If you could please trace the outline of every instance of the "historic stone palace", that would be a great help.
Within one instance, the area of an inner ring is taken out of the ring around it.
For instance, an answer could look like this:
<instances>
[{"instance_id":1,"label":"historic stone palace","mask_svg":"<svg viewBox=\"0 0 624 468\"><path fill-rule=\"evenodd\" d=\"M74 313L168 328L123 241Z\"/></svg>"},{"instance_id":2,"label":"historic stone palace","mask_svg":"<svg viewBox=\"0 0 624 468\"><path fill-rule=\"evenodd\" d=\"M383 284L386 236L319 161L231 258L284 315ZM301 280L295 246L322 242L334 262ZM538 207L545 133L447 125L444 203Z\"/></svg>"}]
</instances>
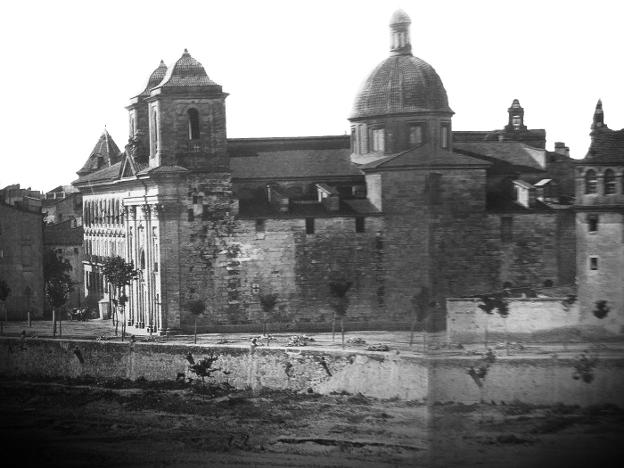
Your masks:
<instances>
[{"instance_id":1,"label":"historic stone palace","mask_svg":"<svg viewBox=\"0 0 624 468\"><path fill-rule=\"evenodd\" d=\"M453 131L452 112L443 83L432 66L412 54L408 16L400 10L392 16L390 54L371 72L356 95L351 116L351 136L232 139L226 138L226 93L187 51L169 68L162 61L148 78L146 88L129 103L129 141L122 153L105 131L74 183L84 196L85 284L92 299L107 300L108 290L99 270L103 257L120 255L133 262L141 273L129 289L129 324L161 333L193 327L189 304L200 299L207 308L197 321L203 330L261 321L261 296L271 293L279 298L268 319L272 322L326 328L332 317L328 282L337 276L351 282L347 320L361 327L405 324L414 308L414 297L425 297L443 312L445 297L482 294L507 288L573 286L577 268L599 268L610 259L576 259L578 229L584 229L601 215L622 226L621 215L610 203L592 202L594 193L621 204L623 155L619 152L619 166L604 170L607 161L591 155L594 170L577 169L576 191L583 190L586 179L593 189L577 198L588 214L574 216L575 170L564 143L556 143L554 152L545 150L546 131L526 128L521 103L513 99L504 129L489 131Z\"/></svg>"}]
</instances>

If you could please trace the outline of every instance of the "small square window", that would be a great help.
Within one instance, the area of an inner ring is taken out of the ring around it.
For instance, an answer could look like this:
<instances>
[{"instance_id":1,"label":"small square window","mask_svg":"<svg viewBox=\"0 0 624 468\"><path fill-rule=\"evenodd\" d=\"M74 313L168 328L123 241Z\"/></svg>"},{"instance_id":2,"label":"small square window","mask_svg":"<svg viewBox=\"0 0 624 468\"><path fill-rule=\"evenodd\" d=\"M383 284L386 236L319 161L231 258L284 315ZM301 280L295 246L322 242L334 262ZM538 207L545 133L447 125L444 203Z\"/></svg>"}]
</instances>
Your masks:
<instances>
[{"instance_id":1,"label":"small square window","mask_svg":"<svg viewBox=\"0 0 624 468\"><path fill-rule=\"evenodd\" d=\"M265 232L265 219L256 219L255 224L255 229L257 233L261 233Z\"/></svg>"},{"instance_id":2,"label":"small square window","mask_svg":"<svg viewBox=\"0 0 624 468\"><path fill-rule=\"evenodd\" d=\"M599 219L597 214L591 214L587 216L588 230L590 232L597 232L598 230L598 225Z\"/></svg>"},{"instance_id":3,"label":"small square window","mask_svg":"<svg viewBox=\"0 0 624 468\"><path fill-rule=\"evenodd\" d=\"M598 270L598 257L590 257L590 270Z\"/></svg>"},{"instance_id":4,"label":"small square window","mask_svg":"<svg viewBox=\"0 0 624 468\"><path fill-rule=\"evenodd\" d=\"M361 233L365 232L365 218L363 217L356 217L355 220L355 229L356 233Z\"/></svg>"},{"instance_id":5,"label":"small square window","mask_svg":"<svg viewBox=\"0 0 624 468\"><path fill-rule=\"evenodd\" d=\"M306 234L314 234L315 230L315 222L314 218L306 218L305 221L306 230Z\"/></svg>"}]
</instances>

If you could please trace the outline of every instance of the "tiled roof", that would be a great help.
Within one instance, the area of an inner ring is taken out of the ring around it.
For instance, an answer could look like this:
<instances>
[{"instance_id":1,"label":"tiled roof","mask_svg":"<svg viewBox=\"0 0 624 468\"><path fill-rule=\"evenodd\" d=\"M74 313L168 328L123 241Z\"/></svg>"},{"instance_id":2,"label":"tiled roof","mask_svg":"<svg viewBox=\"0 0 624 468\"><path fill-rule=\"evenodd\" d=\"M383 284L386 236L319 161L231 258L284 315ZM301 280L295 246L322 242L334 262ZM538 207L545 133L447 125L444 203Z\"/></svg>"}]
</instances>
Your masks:
<instances>
[{"instance_id":1,"label":"tiled roof","mask_svg":"<svg viewBox=\"0 0 624 468\"><path fill-rule=\"evenodd\" d=\"M390 56L378 65L363 83L356 97L350 118L353 119L371 116L424 111L435 111L452 112L448 104L447 94L440 78L432 66L411 54Z\"/></svg>"},{"instance_id":2,"label":"tiled roof","mask_svg":"<svg viewBox=\"0 0 624 468\"><path fill-rule=\"evenodd\" d=\"M56 224L46 224L44 227L44 236L43 241L45 245L82 245L83 241L83 226L72 227L73 220L72 219Z\"/></svg>"},{"instance_id":3,"label":"tiled roof","mask_svg":"<svg viewBox=\"0 0 624 468\"><path fill-rule=\"evenodd\" d=\"M583 162L588 163L603 163L624 164L624 129L616 131L605 127L593 130L593 139L588 152Z\"/></svg>"},{"instance_id":4,"label":"tiled roof","mask_svg":"<svg viewBox=\"0 0 624 468\"><path fill-rule=\"evenodd\" d=\"M149 95L149 91L156 86L162 81L165 76L167 71L167 66L162 59L159 65L151 74L148 80L146 87L140 96L144 96Z\"/></svg>"},{"instance_id":5,"label":"tiled roof","mask_svg":"<svg viewBox=\"0 0 624 468\"><path fill-rule=\"evenodd\" d=\"M73 185L77 185L87 183L101 182L117 180L119 177L121 162L118 162L113 165L88 174L84 175L80 177L76 181L72 182Z\"/></svg>"},{"instance_id":6,"label":"tiled roof","mask_svg":"<svg viewBox=\"0 0 624 468\"><path fill-rule=\"evenodd\" d=\"M99 138L85 164L77 173L80 176L96 171L106 166L110 166L120 161L121 159L121 152L116 144L105 128L105 130Z\"/></svg>"},{"instance_id":7,"label":"tiled roof","mask_svg":"<svg viewBox=\"0 0 624 468\"><path fill-rule=\"evenodd\" d=\"M221 88L218 84L210 80L202 64L191 56L185 48L184 53L172 67L168 69L163 79L155 88L184 87L202 87L207 86Z\"/></svg>"},{"instance_id":8,"label":"tiled roof","mask_svg":"<svg viewBox=\"0 0 624 468\"><path fill-rule=\"evenodd\" d=\"M386 169L404 167L418 167L422 168L435 167L478 167L485 168L490 165L488 162L460 154L432 147L431 143L420 147L411 149L404 152L392 155L384 156L376 160L358 166L363 170L380 169Z\"/></svg>"},{"instance_id":9,"label":"tiled roof","mask_svg":"<svg viewBox=\"0 0 624 468\"><path fill-rule=\"evenodd\" d=\"M339 176L361 176L362 174L355 165L350 162L350 149L292 149L288 150L258 151L254 156L230 157L230 167L233 179L269 179L274 180L300 178L319 178Z\"/></svg>"},{"instance_id":10,"label":"tiled roof","mask_svg":"<svg viewBox=\"0 0 624 468\"><path fill-rule=\"evenodd\" d=\"M474 157L496 163L505 163L511 165L534 170L545 170L544 164L539 161L545 161L544 150L534 148L521 142L507 141L497 142L477 142L455 143L453 147L454 151Z\"/></svg>"}]
</instances>

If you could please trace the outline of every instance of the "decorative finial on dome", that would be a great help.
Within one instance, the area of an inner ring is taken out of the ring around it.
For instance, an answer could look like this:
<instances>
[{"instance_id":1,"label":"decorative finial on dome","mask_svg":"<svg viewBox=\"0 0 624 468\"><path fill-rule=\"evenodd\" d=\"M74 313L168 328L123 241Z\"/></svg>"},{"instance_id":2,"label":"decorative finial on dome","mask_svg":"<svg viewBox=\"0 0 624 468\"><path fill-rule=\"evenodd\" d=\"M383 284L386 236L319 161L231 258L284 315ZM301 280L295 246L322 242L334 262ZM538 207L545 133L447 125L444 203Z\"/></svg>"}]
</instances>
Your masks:
<instances>
[{"instance_id":1,"label":"decorative finial on dome","mask_svg":"<svg viewBox=\"0 0 624 468\"><path fill-rule=\"evenodd\" d=\"M403 10L399 9L393 13L390 21L391 43L391 51L392 55L411 55L411 46L409 32L411 21L409 17Z\"/></svg>"},{"instance_id":2,"label":"decorative finial on dome","mask_svg":"<svg viewBox=\"0 0 624 468\"><path fill-rule=\"evenodd\" d=\"M165 64L164 60L162 59L161 58L159 65L160 66L164 66Z\"/></svg>"},{"instance_id":3,"label":"decorative finial on dome","mask_svg":"<svg viewBox=\"0 0 624 468\"><path fill-rule=\"evenodd\" d=\"M184 51L183 55L190 55L187 48L185 48Z\"/></svg>"}]
</instances>

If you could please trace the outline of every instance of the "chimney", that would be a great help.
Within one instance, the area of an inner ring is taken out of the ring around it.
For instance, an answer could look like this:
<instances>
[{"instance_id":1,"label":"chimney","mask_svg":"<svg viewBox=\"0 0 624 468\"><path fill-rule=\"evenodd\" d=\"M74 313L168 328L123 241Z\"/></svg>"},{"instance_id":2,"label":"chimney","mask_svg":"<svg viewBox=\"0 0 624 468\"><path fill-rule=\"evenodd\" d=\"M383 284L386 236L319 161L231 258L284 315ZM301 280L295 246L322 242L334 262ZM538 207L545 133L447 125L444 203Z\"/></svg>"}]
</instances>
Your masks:
<instances>
[{"instance_id":1,"label":"chimney","mask_svg":"<svg viewBox=\"0 0 624 468\"><path fill-rule=\"evenodd\" d=\"M566 146L564 142L555 142L554 145L554 151L555 153L569 157L570 155L569 147Z\"/></svg>"}]
</instances>

